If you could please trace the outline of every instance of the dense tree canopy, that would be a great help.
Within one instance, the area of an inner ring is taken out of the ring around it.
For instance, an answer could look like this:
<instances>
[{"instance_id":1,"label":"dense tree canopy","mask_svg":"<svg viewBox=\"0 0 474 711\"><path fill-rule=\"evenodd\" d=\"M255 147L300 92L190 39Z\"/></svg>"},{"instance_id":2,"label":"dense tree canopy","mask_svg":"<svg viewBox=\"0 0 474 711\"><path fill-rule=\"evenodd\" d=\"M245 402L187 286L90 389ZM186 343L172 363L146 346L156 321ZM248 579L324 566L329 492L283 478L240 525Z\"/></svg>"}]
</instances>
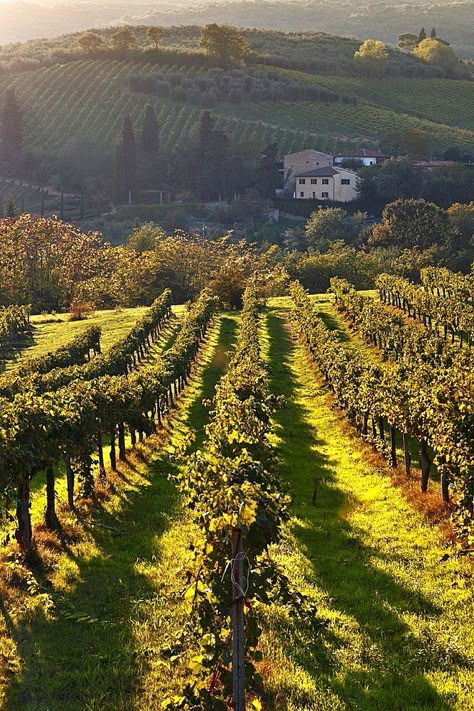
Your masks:
<instances>
[{"instance_id":1,"label":"dense tree canopy","mask_svg":"<svg viewBox=\"0 0 474 711\"><path fill-rule=\"evenodd\" d=\"M220 26L214 23L205 26L201 32L200 43L200 47L210 54L217 58L222 64L226 65L233 62L240 62L250 53L250 48L247 42L237 28L227 25Z\"/></svg>"},{"instance_id":2,"label":"dense tree canopy","mask_svg":"<svg viewBox=\"0 0 474 711\"><path fill-rule=\"evenodd\" d=\"M381 224L375 226L372 231L371 243L382 246L397 246L405 248L413 248L426 249L433 245L447 245L451 235L446 211L431 203L421 199L412 200L398 200L387 205L384 209L382 214L383 220Z\"/></svg>"},{"instance_id":3,"label":"dense tree canopy","mask_svg":"<svg viewBox=\"0 0 474 711\"><path fill-rule=\"evenodd\" d=\"M338 240L342 240L348 244L355 244L360 239L364 221L367 217L366 213L358 212L353 215L348 214L343 208L322 208L313 212L306 225L305 232L308 245L316 248L322 251L326 251L330 244Z\"/></svg>"},{"instance_id":4,"label":"dense tree canopy","mask_svg":"<svg viewBox=\"0 0 474 711\"><path fill-rule=\"evenodd\" d=\"M354 57L355 61L362 66L367 73L372 74L382 74L384 70L385 64L388 58L388 53L385 44L379 40L367 39L360 45L359 49L355 52Z\"/></svg>"},{"instance_id":5,"label":"dense tree canopy","mask_svg":"<svg viewBox=\"0 0 474 711\"><path fill-rule=\"evenodd\" d=\"M417 45L414 51L414 55L428 63L437 65L449 71L453 71L458 63L458 59L452 49L443 42L437 39L425 39Z\"/></svg>"},{"instance_id":6,"label":"dense tree canopy","mask_svg":"<svg viewBox=\"0 0 474 711\"><path fill-rule=\"evenodd\" d=\"M107 48L107 44L102 36L96 33L92 32L86 32L79 38L78 43L80 48L85 52L93 52L98 50Z\"/></svg>"}]
</instances>

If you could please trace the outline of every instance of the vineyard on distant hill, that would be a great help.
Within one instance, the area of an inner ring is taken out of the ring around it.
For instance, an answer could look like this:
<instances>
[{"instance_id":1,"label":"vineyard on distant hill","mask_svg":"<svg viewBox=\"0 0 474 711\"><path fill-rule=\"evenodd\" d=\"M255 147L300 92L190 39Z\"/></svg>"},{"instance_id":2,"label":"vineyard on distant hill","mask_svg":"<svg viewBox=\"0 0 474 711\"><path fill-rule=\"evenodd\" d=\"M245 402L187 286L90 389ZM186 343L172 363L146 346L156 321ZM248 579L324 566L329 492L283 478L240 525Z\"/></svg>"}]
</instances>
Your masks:
<instances>
[{"instance_id":1,"label":"vineyard on distant hill","mask_svg":"<svg viewBox=\"0 0 474 711\"><path fill-rule=\"evenodd\" d=\"M474 147L474 132L471 121L474 98L474 83L433 79L343 79L339 77L317 76L297 72L292 74L313 85L358 97L357 105L320 101L253 101L232 105L221 103L212 108L219 129L224 129L235 145L247 144L258 149L272 141L277 141L281 154L309 146L328 151L336 151L360 145L376 146L384 134L407 129L422 129L431 137L434 147L443 148L456 143L468 147ZM202 107L186 101L134 92L129 89L129 78L134 75L155 75L164 79L170 72L193 79L205 70L194 67L168 66L102 59L69 62L22 73L0 81L0 91L13 83L25 114L27 146L36 150L60 153L71 143L88 142L99 149L112 151L125 114L129 113L134 121L141 121L146 103L152 103L157 113L163 146L172 150L187 145L195 134ZM461 91L464 100L458 100Z\"/></svg>"}]
</instances>

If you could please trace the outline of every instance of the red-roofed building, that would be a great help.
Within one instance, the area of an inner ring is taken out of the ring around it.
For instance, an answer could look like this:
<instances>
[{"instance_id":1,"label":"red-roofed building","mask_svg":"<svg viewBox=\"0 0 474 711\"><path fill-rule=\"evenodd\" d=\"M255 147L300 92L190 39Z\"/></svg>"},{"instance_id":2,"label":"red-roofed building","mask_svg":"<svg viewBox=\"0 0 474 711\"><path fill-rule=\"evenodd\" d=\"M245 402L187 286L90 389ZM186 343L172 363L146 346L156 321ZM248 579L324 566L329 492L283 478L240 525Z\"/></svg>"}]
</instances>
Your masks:
<instances>
[{"instance_id":1,"label":"red-roofed building","mask_svg":"<svg viewBox=\"0 0 474 711\"><path fill-rule=\"evenodd\" d=\"M345 161L358 161L365 166L373 166L384 162L388 158L383 153L373 150L365 148L350 150L345 152L336 154L334 157L334 165L340 165Z\"/></svg>"}]
</instances>

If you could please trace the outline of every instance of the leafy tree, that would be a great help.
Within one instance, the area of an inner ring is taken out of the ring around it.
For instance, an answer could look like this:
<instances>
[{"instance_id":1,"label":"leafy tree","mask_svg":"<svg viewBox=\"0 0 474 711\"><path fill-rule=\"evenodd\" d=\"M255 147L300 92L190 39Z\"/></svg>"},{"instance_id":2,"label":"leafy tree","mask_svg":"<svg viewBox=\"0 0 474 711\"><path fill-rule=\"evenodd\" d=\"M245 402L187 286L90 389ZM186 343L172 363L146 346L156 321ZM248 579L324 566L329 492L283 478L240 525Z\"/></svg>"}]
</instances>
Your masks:
<instances>
[{"instance_id":1,"label":"leafy tree","mask_svg":"<svg viewBox=\"0 0 474 711\"><path fill-rule=\"evenodd\" d=\"M163 33L162 28L155 26L151 26L147 29L146 36L148 42L154 46L154 49L158 49L162 39Z\"/></svg>"},{"instance_id":2,"label":"leafy tree","mask_svg":"<svg viewBox=\"0 0 474 711\"><path fill-rule=\"evenodd\" d=\"M414 55L425 62L439 66L449 71L453 71L456 67L458 63L458 59L453 51L449 46L437 39L425 39L418 44L414 51Z\"/></svg>"},{"instance_id":3,"label":"leafy tree","mask_svg":"<svg viewBox=\"0 0 474 711\"><path fill-rule=\"evenodd\" d=\"M450 225L458 231L464 243L474 242L474 202L471 202L467 204L454 203L450 206L447 211Z\"/></svg>"},{"instance_id":4,"label":"leafy tree","mask_svg":"<svg viewBox=\"0 0 474 711\"><path fill-rule=\"evenodd\" d=\"M361 199L370 204L372 201L380 201L389 202L399 198L410 198L418 195L419 183L419 173L414 167L412 162L404 158L400 158L387 161L382 165L372 168L364 168L359 172L360 180L360 191Z\"/></svg>"},{"instance_id":5,"label":"leafy tree","mask_svg":"<svg viewBox=\"0 0 474 711\"><path fill-rule=\"evenodd\" d=\"M447 245L451 237L447 212L434 204L421 199L413 199L411 200L398 200L387 205L384 209L382 214L383 222L372 229L370 242L378 246L393 246L405 248L418 248L424 250L433 245Z\"/></svg>"},{"instance_id":6,"label":"leafy tree","mask_svg":"<svg viewBox=\"0 0 474 711\"><path fill-rule=\"evenodd\" d=\"M306 224L305 229L306 238L309 246L319 249L321 251L326 251L330 244L338 240L342 240L348 244L354 244L359 241L363 228L364 222L367 218L366 213L360 212L351 215L341 208L322 208L313 212Z\"/></svg>"},{"instance_id":7,"label":"leafy tree","mask_svg":"<svg viewBox=\"0 0 474 711\"><path fill-rule=\"evenodd\" d=\"M397 36L397 43L399 48L411 52L414 50L418 42L418 36L412 33L402 33Z\"/></svg>"},{"instance_id":8,"label":"leafy tree","mask_svg":"<svg viewBox=\"0 0 474 711\"><path fill-rule=\"evenodd\" d=\"M119 203L128 202L130 194L134 191L136 184L137 158L135 136L130 116L127 115L124 120L120 139L116 149L114 184L114 200Z\"/></svg>"},{"instance_id":9,"label":"leafy tree","mask_svg":"<svg viewBox=\"0 0 474 711\"><path fill-rule=\"evenodd\" d=\"M149 103L146 107L145 112L141 135L141 141L143 150L147 153L155 153L159 150L160 144L160 136L159 127L154 109Z\"/></svg>"},{"instance_id":10,"label":"leafy tree","mask_svg":"<svg viewBox=\"0 0 474 711\"><path fill-rule=\"evenodd\" d=\"M275 196L275 192L280 182L280 176L278 168L278 147L276 143L267 145L260 158L257 170L257 188L263 197L267 198L271 198Z\"/></svg>"},{"instance_id":11,"label":"leafy tree","mask_svg":"<svg viewBox=\"0 0 474 711\"><path fill-rule=\"evenodd\" d=\"M426 38L426 32L424 27L422 27L418 36L418 42L421 42L425 40Z\"/></svg>"},{"instance_id":12,"label":"leafy tree","mask_svg":"<svg viewBox=\"0 0 474 711\"><path fill-rule=\"evenodd\" d=\"M114 49L123 50L123 51L135 49L137 45L136 37L131 28L127 27L122 27L115 32L112 36L112 45Z\"/></svg>"},{"instance_id":13,"label":"leafy tree","mask_svg":"<svg viewBox=\"0 0 474 711\"><path fill-rule=\"evenodd\" d=\"M403 155L407 155L413 158L426 158L430 156L432 142L431 138L426 132L419 129L408 129L408 130L385 135L382 139L380 145L383 152L396 156Z\"/></svg>"},{"instance_id":14,"label":"leafy tree","mask_svg":"<svg viewBox=\"0 0 474 711\"><path fill-rule=\"evenodd\" d=\"M354 54L355 61L369 73L372 74L382 74L384 70L386 62L388 58L388 53L385 44L379 40L369 39L361 44L359 48Z\"/></svg>"},{"instance_id":15,"label":"leafy tree","mask_svg":"<svg viewBox=\"0 0 474 711\"><path fill-rule=\"evenodd\" d=\"M242 62L250 52L250 47L238 29L229 25L224 25L220 26L214 23L207 25L202 29L200 39L200 47L209 54L215 57L222 65L227 65L233 62Z\"/></svg>"},{"instance_id":16,"label":"leafy tree","mask_svg":"<svg viewBox=\"0 0 474 711\"><path fill-rule=\"evenodd\" d=\"M78 283L97 275L103 275L106 279L111 271L112 248L100 239L96 233L84 234L74 227L55 219L42 218L24 214L13 221L4 221L0 223L0 240L2 247L0 254L0 283L9 303L23 303L32 304L34 311L68 308L72 300L72 295Z\"/></svg>"},{"instance_id":17,"label":"leafy tree","mask_svg":"<svg viewBox=\"0 0 474 711\"><path fill-rule=\"evenodd\" d=\"M93 32L86 32L79 38L78 42L80 49L86 53L90 53L99 50L107 48L107 45L103 37Z\"/></svg>"},{"instance_id":18,"label":"leafy tree","mask_svg":"<svg viewBox=\"0 0 474 711\"><path fill-rule=\"evenodd\" d=\"M471 169L461 165L443 167L433 171L421 171L420 191L419 195L425 199L447 208L455 202L468 203L474 194L474 174Z\"/></svg>"},{"instance_id":19,"label":"leafy tree","mask_svg":"<svg viewBox=\"0 0 474 711\"><path fill-rule=\"evenodd\" d=\"M157 246L160 240L166 239L166 235L164 231L154 223L150 222L138 228L134 229L129 238L127 244L128 248L138 253L142 253L148 251L153 251Z\"/></svg>"},{"instance_id":20,"label":"leafy tree","mask_svg":"<svg viewBox=\"0 0 474 711\"><path fill-rule=\"evenodd\" d=\"M22 112L18 105L14 88L12 87L5 92L2 110L0 117L0 131L2 155L6 160L15 160L21 153L23 145L23 123Z\"/></svg>"}]
</instances>

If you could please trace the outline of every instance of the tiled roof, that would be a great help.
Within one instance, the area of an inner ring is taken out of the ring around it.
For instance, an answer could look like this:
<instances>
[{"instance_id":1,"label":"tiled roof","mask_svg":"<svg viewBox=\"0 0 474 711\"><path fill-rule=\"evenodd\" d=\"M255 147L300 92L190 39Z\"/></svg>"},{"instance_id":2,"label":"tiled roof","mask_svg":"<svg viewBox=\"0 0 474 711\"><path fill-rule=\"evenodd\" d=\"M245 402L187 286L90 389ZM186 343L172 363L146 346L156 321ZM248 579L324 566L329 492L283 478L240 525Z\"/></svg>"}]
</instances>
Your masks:
<instances>
[{"instance_id":1,"label":"tiled roof","mask_svg":"<svg viewBox=\"0 0 474 711\"><path fill-rule=\"evenodd\" d=\"M335 175L340 174L340 171L330 166L321 167L316 169L304 171L295 175L295 178L302 177L331 177Z\"/></svg>"}]
</instances>

